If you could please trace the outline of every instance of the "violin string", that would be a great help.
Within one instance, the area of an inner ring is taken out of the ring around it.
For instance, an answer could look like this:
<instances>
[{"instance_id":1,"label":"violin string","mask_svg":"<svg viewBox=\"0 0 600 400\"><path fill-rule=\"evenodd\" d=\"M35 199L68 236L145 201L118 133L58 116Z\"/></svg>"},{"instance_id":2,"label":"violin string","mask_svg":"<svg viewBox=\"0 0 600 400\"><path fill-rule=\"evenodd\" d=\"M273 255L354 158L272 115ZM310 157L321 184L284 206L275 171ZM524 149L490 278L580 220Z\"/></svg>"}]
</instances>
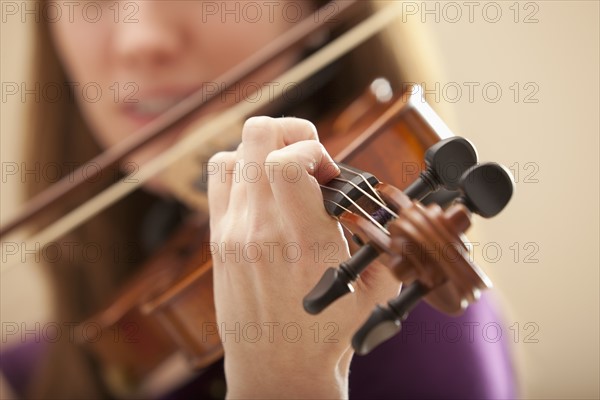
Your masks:
<instances>
[{"instance_id":1,"label":"violin string","mask_svg":"<svg viewBox=\"0 0 600 400\"><path fill-rule=\"evenodd\" d=\"M136 174L137 182L126 182L120 181L101 192L92 199L82 204L60 219L54 222L26 240L27 248L43 248L53 241L79 226L89 219L139 187L145 182L195 148L214 139L221 132L235 123L240 119L251 114L267 103L282 96L284 92L285 83L302 81L315 71L317 71L361 44L393 22L403 12L400 3L392 3L373 14L350 31L339 37L322 50L309 57L287 71L272 85L272 96L264 96L256 102L245 101L235 105L201 126L197 130L174 145L169 149L148 162ZM4 273L22 264L26 260L19 260L13 263L3 263L0 268L0 272Z\"/></svg>"},{"instance_id":2,"label":"violin string","mask_svg":"<svg viewBox=\"0 0 600 400\"><path fill-rule=\"evenodd\" d=\"M381 204L385 204L385 202L379 195L376 190L366 178L364 175L342 165L338 165L338 167L343 170L361 178L371 190L374 195L378 198Z\"/></svg>"},{"instance_id":3,"label":"violin string","mask_svg":"<svg viewBox=\"0 0 600 400\"><path fill-rule=\"evenodd\" d=\"M331 203L349 213L354 215L355 213L352 211L346 208L340 204L334 201L329 199L326 199L323 201ZM335 216L333 217L339 220L340 219L336 216Z\"/></svg>"},{"instance_id":4,"label":"violin string","mask_svg":"<svg viewBox=\"0 0 600 400\"><path fill-rule=\"evenodd\" d=\"M359 186L357 185L353 182L349 180L342 178L337 177L332 179L335 180L347 183L351 185L361 192L375 204L383 209L393 216L394 218L398 218L398 216L395 212L388 208L386 204L376 199Z\"/></svg>"},{"instance_id":5,"label":"violin string","mask_svg":"<svg viewBox=\"0 0 600 400\"><path fill-rule=\"evenodd\" d=\"M320 188L334 191L340 193L344 197L359 210L361 214L371 221L371 222L388 235L390 234L388 230L376 220L367 212L351 198L345 193L338 189L322 185L320 185Z\"/></svg>"}]
</instances>

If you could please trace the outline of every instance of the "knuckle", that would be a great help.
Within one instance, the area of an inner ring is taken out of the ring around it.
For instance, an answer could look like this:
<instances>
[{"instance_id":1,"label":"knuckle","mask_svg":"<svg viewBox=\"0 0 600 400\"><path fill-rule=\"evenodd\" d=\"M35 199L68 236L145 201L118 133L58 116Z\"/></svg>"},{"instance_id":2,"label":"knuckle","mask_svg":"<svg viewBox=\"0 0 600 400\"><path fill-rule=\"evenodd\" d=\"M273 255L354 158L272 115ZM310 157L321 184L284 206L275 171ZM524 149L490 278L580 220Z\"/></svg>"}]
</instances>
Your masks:
<instances>
[{"instance_id":1,"label":"knuckle","mask_svg":"<svg viewBox=\"0 0 600 400\"><path fill-rule=\"evenodd\" d=\"M211 156L208 162L209 165L214 165L218 166L229 162L234 158L234 152L222 151L216 153Z\"/></svg>"},{"instance_id":2,"label":"knuckle","mask_svg":"<svg viewBox=\"0 0 600 400\"><path fill-rule=\"evenodd\" d=\"M225 221L221 221L221 223L216 225L215 235L210 239L220 244L227 245L235 245L235 243L241 243L244 238L240 234L239 230L234 224L228 223Z\"/></svg>"},{"instance_id":3,"label":"knuckle","mask_svg":"<svg viewBox=\"0 0 600 400\"><path fill-rule=\"evenodd\" d=\"M311 133L307 136L313 138L318 141L319 140L318 136L318 132L316 127L311 121L304 119L296 118L298 119L294 119L294 122L299 125L299 128Z\"/></svg>"},{"instance_id":4,"label":"knuckle","mask_svg":"<svg viewBox=\"0 0 600 400\"><path fill-rule=\"evenodd\" d=\"M319 158L321 158L320 155L325 154L327 154L327 151L322 143L317 141L311 141L310 144L312 154L318 157Z\"/></svg>"},{"instance_id":5,"label":"knuckle","mask_svg":"<svg viewBox=\"0 0 600 400\"><path fill-rule=\"evenodd\" d=\"M252 224L253 228L248 230L244 238L244 243L253 243L263 245L267 243L273 242L274 240L272 233L268 229L268 227L264 227L264 224L256 223L257 224Z\"/></svg>"},{"instance_id":6,"label":"knuckle","mask_svg":"<svg viewBox=\"0 0 600 400\"><path fill-rule=\"evenodd\" d=\"M273 123L273 119L269 117L263 116L249 118L244 124L242 132L242 143L263 142L268 136L272 135L271 130Z\"/></svg>"},{"instance_id":7,"label":"knuckle","mask_svg":"<svg viewBox=\"0 0 600 400\"><path fill-rule=\"evenodd\" d=\"M288 163L294 160L293 155L286 151L274 150L269 153L264 161L273 167L273 169L278 170L282 169L285 163Z\"/></svg>"},{"instance_id":8,"label":"knuckle","mask_svg":"<svg viewBox=\"0 0 600 400\"><path fill-rule=\"evenodd\" d=\"M320 151L324 153L328 153L324 145L322 144L324 143L319 142L315 142L317 147Z\"/></svg>"}]
</instances>

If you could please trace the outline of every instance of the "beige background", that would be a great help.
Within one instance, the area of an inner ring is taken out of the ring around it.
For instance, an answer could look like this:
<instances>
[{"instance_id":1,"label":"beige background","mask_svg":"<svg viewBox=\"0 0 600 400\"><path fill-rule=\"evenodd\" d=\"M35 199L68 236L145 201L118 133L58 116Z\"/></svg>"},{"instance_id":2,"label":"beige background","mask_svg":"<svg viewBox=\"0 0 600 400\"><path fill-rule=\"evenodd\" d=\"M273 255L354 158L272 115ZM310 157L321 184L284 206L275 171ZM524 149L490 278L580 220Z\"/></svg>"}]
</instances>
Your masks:
<instances>
[{"instance_id":1,"label":"beige background","mask_svg":"<svg viewBox=\"0 0 600 400\"><path fill-rule=\"evenodd\" d=\"M520 335L512 348L518 360L524 398L599 398L599 163L599 3L595 1L543 1L518 3L520 21L515 24L514 2L495 2L484 16L494 18L495 5L503 11L499 22L493 23L484 20L483 8L488 2L482 2L474 9L473 22L469 22L468 9L458 2L463 15L458 22L452 23L457 11L443 2L439 3L440 19L437 23L434 15L422 15L422 2L414 2L418 14L405 16L414 23L424 16L445 75L440 83L439 100L431 93L428 98L454 108L457 123L449 123L454 132L471 138L476 144L482 159L502 162L517 175L517 194L507 210L493 221L478 221L476 236L481 244L474 252L475 260L484 263L483 244L493 243L487 257L496 257L492 250L499 247L502 252L496 263L487 263L486 269L495 282L496 292L505 301L508 311L503 333L514 339L517 322ZM1 276L1 321L44 321L49 312L42 279L35 269L23 267ZM1 48L2 82L22 82L25 78L28 37L20 23L3 23ZM1 162L18 161L21 103L12 101L1 103ZM5 220L20 202L19 189L2 184L0 219ZM494 87L500 87L503 93L497 102L490 102ZM477 85L470 100L468 85ZM535 21L523 23L529 13ZM462 96L456 97L456 87L462 88ZM487 83L488 87L487 100L482 90ZM435 8L435 2L428 2L428 9ZM519 98L514 98L517 85L519 89Z\"/></svg>"}]
</instances>

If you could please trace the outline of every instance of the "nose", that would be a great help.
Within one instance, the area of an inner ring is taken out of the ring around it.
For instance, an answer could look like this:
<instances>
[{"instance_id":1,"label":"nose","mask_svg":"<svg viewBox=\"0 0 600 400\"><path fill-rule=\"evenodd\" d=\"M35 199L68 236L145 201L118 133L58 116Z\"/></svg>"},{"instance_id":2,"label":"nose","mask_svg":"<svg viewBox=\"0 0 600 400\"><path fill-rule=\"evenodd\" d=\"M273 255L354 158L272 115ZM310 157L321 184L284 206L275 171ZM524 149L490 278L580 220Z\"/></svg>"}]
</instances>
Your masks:
<instances>
[{"instance_id":1,"label":"nose","mask_svg":"<svg viewBox=\"0 0 600 400\"><path fill-rule=\"evenodd\" d=\"M122 14L129 13L128 19L119 21L113 37L115 53L119 62L131 68L150 70L162 67L175 62L185 52L185 44L187 37L184 23L178 20L177 15L169 11L174 8L169 6L168 1L152 1L143 0L139 1L122 3L121 6L127 4Z\"/></svg>"}]
</instances>

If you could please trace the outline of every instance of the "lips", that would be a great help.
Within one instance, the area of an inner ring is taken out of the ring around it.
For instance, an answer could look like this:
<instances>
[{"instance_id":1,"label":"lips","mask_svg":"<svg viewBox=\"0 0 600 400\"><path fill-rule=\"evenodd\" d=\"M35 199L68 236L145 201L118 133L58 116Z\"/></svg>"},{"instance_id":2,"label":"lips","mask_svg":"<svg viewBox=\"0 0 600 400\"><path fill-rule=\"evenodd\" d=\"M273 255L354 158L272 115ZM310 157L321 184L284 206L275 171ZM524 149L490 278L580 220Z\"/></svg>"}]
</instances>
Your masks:
<instances>
[{"instance_id":1,"label":"lips","mask_svg":"<svg viewBox=\"0 0 600 400\"><path fill-rule=\"evenodd\" d=\"M134 101L125 103L121 108L124 114L137 125L143 125L155 119L197 90L198 89L177 90L179 91L165 90L154 92L157 94L136 95Z\"/></svg>"},{"instance_id":2,"label":"lips","mask_svg":"<svg viewBox=\"0 0 600 400\"><path fill-rule=\"evenodd\" d=\"M131 112L143 117L160 115L176 104L185 97L163 97L161 98L157 98L142 100L136 103L133 103L130 108L130 112Z\"/></svg>"}]
</instances>

